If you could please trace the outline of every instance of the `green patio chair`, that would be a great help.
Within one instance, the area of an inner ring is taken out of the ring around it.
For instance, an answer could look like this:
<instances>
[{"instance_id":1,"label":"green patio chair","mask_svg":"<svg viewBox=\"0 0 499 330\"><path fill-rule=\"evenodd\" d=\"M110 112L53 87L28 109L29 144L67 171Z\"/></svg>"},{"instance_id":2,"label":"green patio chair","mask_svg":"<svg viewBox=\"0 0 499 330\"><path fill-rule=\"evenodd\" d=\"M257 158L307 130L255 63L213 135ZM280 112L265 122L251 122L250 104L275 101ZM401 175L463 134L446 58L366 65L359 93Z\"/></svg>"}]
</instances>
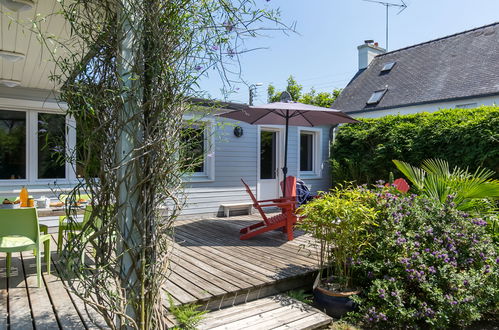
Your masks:
<instances>
[{"instance_id":1,"label":"green patio chair","mask_svg":"<svg viewBox=\"0 0 499 330\"><path fill-rule=\"evenodd\" d=\"M81 231L90 219L92 212L92 206L88 204L85 208L83 216L83 221L78 223L71 222L71 223L67 222L67 216L65 215L59 217L58 237L57 244L57 249L58 253L62 252L63 241L64 233L67 231Z\"/></svg>"},{"instance_id":2,"label":"green patio chair","mask_svg":"<svg viewBox=\"0 0 499 330\"><path fill-rule=\"evenodd\" d=\"M76 203L79 199L87 200L85 201L90 201L92 198L91 194L79 194L76 199ZM58 197L60 201L65 203L69 196L71 195L66 194L62 194ZM73 197L72 194L71 197Z\"/></svg>"},{"instance_id":3,"label":"green patio chair","mask_svg":"<svg viewBox=\"0 0 499 330\"><path fill-rule=\"evenodd\" d=\"M0 209L0 252L7 252L6 267L6 274L10 277L11 262L12 252L19 252L33 250L36 260L38 287L41 287L41 257L39 251L43 242L44 246L45 259L47 266L47 273L50 274L50 245L51 235L47 234L41 235L38 220L37 212L35 208L22 208L20 209Z\"/></svg>"}]
</instances>

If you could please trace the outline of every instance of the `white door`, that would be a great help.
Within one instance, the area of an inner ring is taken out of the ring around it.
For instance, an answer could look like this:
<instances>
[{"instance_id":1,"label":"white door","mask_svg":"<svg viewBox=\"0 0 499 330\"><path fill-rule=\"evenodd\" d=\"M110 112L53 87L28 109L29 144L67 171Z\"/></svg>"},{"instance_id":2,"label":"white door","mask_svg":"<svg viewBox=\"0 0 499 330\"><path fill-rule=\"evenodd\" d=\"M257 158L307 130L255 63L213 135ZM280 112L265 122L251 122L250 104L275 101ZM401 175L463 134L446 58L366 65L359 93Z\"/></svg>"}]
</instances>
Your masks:
<instances>
[{"instance_id":1,"label":"white door","mask_svg":"<svg viewBox=\"0 0 499 330\"><path fill-rule=\"evenodd\" d=\"M278 198L280 195L279 183L281 175L280 172L280 129L261 128L260 133L260 139L258 151L259 151L259 160L258 187L257 191L259 200L264 200Z\"/></svg>"}]
</instances>

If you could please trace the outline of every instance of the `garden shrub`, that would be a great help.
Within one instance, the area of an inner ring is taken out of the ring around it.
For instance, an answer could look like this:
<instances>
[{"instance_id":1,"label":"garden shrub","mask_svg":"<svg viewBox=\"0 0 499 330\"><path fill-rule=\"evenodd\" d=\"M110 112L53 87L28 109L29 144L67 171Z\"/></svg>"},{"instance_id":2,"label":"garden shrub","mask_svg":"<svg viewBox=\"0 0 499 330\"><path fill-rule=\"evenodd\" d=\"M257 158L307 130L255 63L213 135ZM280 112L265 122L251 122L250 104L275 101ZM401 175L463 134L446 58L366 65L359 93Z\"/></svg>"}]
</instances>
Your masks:
<instances>
[{"instance_id":1,"label":"garden shrub","mask_svg":"<svg viewBox=\"0 0 499 330\"><path fill-rule=\"evenodd\" d=\"M352 273L351 260L359 257L368 243L372 233L371 226L376 226L375 220L377 215L376 204L376 194L372 191L363 187L348 186L344 188L337 187L304 205L299 208L300 220L297 227L311 234L317 241L313 243L319 250L319 269L321 269L321 277L329 281L334 274L334 282L339 285L338 289L350 291L353 278Z\"/></svg>"},{"instance_id":2,"label":"garden shrub","mask_svg":"<svg viewBox=\"0 0 499 330\"><path fill-rule=\"evenodd\" d=\"M440 158L448 161L451 167L458 166L462 168L468 168L472 173L479 166L489 168L499 174L499 107L480 107L475 109L454 109L442 110L432 113L421 113L409 115L391 115L376 119L360 119L360 123L341 125L332 148L332 176L334 184L350 181L354 181L358 183L372 183L380 178L388 178L390 171L394 172L396 177L401 175L391 161L397 159L417 166L426 158Z\"/></svg>"},{"instance_id":3,"label":"garden shrub","mask_svg":"<svg viewBox=\"0 0 499 330\"><path fill-rule=\"evenodd\" d=\"M447 328L453 325L463 326L479 319L486 310L497 303L499 297L498 268L498 256L490 237L486 231L486 221L455 209L452 194L442 203L413 195L398 196L385 190L378 192L379 200L377 226L372 228L373 234L370 238L370 244L359 259L353 261L357 270L356 278L364 293L357 297L358 309L352 316L369 328L382 327L400 327Z\"/></svg>"}]
</instances>

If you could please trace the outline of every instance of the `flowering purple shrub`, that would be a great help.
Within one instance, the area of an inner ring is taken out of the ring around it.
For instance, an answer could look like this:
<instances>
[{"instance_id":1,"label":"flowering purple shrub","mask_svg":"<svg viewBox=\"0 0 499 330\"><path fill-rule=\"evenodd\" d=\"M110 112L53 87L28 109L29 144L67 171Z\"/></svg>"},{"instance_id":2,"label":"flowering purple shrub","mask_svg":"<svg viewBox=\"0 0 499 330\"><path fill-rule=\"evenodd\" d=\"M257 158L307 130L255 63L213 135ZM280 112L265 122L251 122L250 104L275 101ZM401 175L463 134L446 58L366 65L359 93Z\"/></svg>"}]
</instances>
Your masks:
<instances>
[{"instance_id":1,"label":"flowering purple shrub","mask_svg":"<svg viewBox=\"0 0 499 330\"><path fill-rule=\"evenodd\" d=\"M449 196L443 204L413 195L400 196L384 191L379 192L377 227L372 228L371 244L360 258L354 261L358 283L363 289L363 294L356 298L359 307L353 316L364 323L368 327L396 327L407 326L445 328L454 325L462 326L480 318L483 313L499 299L498 267L498 256L490 237L486 230L487 222L480 218L473 217L454 208L453 196Z\"/></svg>"}]
</instances>

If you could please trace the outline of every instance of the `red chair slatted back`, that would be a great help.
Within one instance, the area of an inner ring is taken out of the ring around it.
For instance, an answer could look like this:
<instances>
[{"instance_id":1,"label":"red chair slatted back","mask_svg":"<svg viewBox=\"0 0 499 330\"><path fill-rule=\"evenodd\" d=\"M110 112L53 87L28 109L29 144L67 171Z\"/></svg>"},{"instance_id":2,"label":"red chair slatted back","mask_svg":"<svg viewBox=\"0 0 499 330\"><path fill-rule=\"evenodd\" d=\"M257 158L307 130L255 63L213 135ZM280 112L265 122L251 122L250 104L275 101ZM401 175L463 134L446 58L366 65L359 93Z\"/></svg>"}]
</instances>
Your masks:
<instances>
[{"instance_id":1,"label":"red chair slatted back","mask_svg":"<svg viewBox=\"0 0 499 330\"><path fill-rule=\"evenodd\" d=\"M253 206L257 209L265 222L265 223L269 224L268 218L263 210L260 206L256 198L249 187L241 177L241 180L247 192L250 196L253 202Z\"/></svg>"}]
</instances>

